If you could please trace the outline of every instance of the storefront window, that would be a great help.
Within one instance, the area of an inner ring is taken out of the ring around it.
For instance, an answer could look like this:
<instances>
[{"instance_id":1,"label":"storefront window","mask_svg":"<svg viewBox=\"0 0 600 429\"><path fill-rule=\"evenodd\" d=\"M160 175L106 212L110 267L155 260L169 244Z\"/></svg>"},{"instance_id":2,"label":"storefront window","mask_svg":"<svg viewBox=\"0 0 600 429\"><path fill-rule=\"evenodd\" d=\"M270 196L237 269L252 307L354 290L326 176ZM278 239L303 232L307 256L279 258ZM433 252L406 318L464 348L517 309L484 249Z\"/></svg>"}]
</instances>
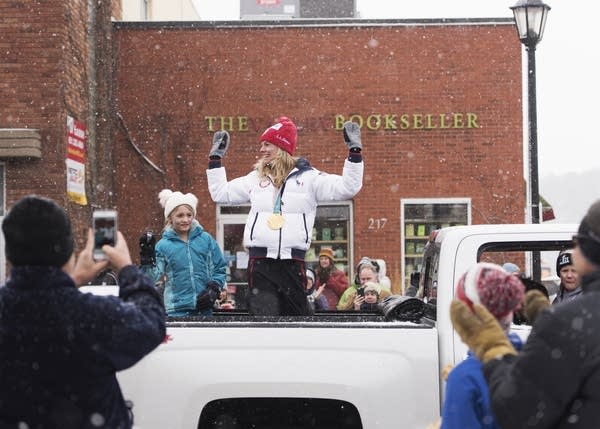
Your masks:
<instances>
[{"instance_id":1,"label":"storefront window","mask_svg":"<svg viewBox=\"0 0 600 429\"><path fill-rule=\"evenodd\" d=\"M404 233L402 238L403 248L403 269L405 282L404 286L405 290L410 284L410 273L421 270L421 265L423 258L423 250L432 231L449 226L464 225L471 224L471 199L447 199L401 199L401 209L403 229Z\"/></svg>"}]
</instances>

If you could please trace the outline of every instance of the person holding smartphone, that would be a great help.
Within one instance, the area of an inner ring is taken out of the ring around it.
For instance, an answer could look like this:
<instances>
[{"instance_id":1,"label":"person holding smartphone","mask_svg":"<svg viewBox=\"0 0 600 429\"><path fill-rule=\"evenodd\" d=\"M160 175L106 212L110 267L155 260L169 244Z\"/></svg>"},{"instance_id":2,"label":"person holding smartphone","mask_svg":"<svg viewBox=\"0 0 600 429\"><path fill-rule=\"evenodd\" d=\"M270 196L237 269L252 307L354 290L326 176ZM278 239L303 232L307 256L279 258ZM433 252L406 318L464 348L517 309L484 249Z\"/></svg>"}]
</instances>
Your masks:
<instances>
[{"instance_id":1,"label":"person holding smartphone","mask_svg":"<svg viewBox=\"0 0 600 429\"><path fill-rule=\"evenodd\" d=\"M147 252L147 233L140 241L142 255L142 269L156 281L164 280L164 302L168 316L179 317L199 315L208 316L212 315L215 301L225 293L226 268L227 264L217 243L211 235L205 231L196 218L197 197L191 193L174 192L164 188L158 195L160 204L163 208L166 224L161 238L155 246L155 262L150 258L144 256L143 252Z\"/></svg>"},{"instance_id":2,"label":"person holding smartphone","mask_svg":"<svg viewBox=\"0 0 600 429\"><path fill-rule=\"evenodd\" d=\"M369 281L365 283L362 287L358 289L353 302L354 310L357 310L367 312L374 312L379 311L378 304L380 301L380 297L382 290L381 286L377 283Z\"/></svg>"},{"instance_id":3,"label":"person holding smartphone","mask_svg":"<svg viewBox=\"0 0 600 429\"><path fill-rule=\"evenodd\" d=\"M0 381L0 428L84 428L95 427L128 429L132 427L132 411L126 404L116 376L117 372L132 366L158 346L166 336L164 308L151 280L132 263L127 243L119 231L115 246L105 245L101 248L107 258L96 262L92 257L94 242L92 228L88 230L87 244L76 260L74 252L74 240L70 221L65 211L52 200L32 195L21 199L10 208L2 223L6 256L11 266L10 276L5 286L0 288ZM100 296L81 292L76 288L93 279L110 265L118 274L119 296Z\"/></svg>"}]
</instances>

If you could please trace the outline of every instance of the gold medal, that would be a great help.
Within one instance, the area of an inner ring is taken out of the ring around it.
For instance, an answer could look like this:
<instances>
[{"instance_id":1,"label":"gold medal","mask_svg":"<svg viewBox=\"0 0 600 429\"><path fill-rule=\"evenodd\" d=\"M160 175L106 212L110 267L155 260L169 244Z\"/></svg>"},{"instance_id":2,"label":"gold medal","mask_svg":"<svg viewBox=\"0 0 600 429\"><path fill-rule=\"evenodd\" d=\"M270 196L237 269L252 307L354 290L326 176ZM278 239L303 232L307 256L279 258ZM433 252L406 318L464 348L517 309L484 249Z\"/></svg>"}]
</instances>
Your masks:
<instances>
[{"instance_id":1,"label":"gold medal","mask_svg":"<svg viewBox=\"0 0 600 429\"><path fill-rule=\"evenodd\" d=\"M279 213L272 213L267 220L267 224L269 228L273 230L277 230L282 228L284 224L284 220L283 216Z\"/></svg>"}]
</instances>

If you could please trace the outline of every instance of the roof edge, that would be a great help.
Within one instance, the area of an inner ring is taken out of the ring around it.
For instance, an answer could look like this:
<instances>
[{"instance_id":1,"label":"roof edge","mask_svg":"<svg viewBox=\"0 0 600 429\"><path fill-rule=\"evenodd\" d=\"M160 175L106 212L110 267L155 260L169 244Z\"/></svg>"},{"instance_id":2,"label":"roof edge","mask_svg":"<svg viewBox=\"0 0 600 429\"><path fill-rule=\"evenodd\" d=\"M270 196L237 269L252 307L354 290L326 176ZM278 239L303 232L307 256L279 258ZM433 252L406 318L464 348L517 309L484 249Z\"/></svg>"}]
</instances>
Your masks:
<instances>
[{"instance_id":1,"label":"roof edge","mask_svg":"<svg viewBox=\"0 0 600 429\"><path fill-rule=\"evenodd\" d=\"M423 26L464 26L487 25L514 25L514 18L442 18L420 19L357 19L353 18L341 19L300 19L278 20L247 20L225 21L113 21L113 26L117 29L195 29L222 28L297 28L320 27L400 27Z\"/></svg>"}]
</instances>

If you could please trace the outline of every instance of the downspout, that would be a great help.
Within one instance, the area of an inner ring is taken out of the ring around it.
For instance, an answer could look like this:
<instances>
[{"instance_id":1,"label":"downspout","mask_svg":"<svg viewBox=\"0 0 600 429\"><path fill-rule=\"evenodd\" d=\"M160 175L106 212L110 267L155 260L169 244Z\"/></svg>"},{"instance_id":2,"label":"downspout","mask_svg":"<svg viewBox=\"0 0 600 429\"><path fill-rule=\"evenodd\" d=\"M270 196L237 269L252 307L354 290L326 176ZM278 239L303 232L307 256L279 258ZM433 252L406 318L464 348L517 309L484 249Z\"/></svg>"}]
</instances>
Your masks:
<instances>
[{"instance_id":1,"label":"downspout","mask_svg":"<svg viewBox=\"0 0 600 429\"><path fill-rule=\"evenodd\" d=\"M87 138L87 153L89 172L87 180L89 195L89 200L92 207L96 206L98 201L96 197L96 183L98 179L98 166L96 150L97 130L97 73L96 56L97 44L96 13L96 0L87 0L88 12L87 38L88 44L88 56L89 60L88 67L88 103Z\"/></svg>"}]
</instances>

